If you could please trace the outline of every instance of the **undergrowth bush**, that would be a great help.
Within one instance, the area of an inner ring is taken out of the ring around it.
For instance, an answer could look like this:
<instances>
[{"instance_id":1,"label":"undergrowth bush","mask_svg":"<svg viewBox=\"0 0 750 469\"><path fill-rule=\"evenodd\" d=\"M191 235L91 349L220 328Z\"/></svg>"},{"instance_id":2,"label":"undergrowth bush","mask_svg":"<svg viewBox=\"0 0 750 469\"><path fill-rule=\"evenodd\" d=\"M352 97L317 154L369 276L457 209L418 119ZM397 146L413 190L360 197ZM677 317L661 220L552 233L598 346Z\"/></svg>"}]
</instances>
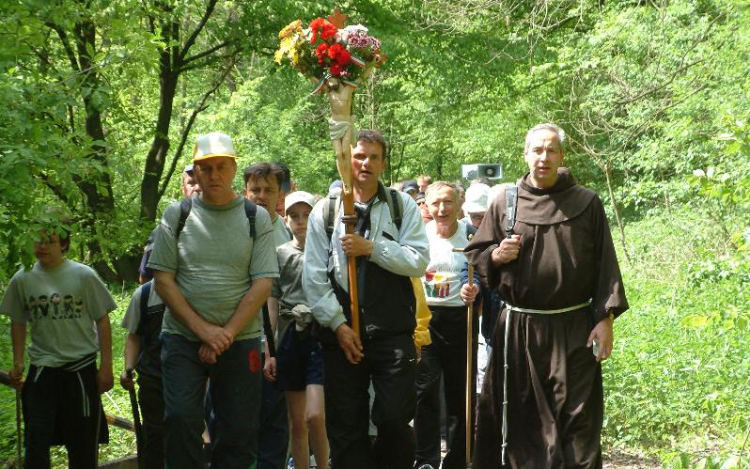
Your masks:
<instances>
[{"instance_id":1,"label":"undergrowth bush","mask_svg":"<svg viewBox=\"0 0 750 469\"><path fill-rule=\"evenodd\" d=\"M750 417L750 259L746 252L736 249L722 231L723 227L705 221L698 210L686 209L652 217L627 226L626 238L631 251L632 265L621 264L631 309L615 323L615 351L604 367L606 394L605 440L609 445L639 448L648 452L660 454L665 462L687 460L718 454L736 458L743 445Z\"/></svg>"}]
</instances>

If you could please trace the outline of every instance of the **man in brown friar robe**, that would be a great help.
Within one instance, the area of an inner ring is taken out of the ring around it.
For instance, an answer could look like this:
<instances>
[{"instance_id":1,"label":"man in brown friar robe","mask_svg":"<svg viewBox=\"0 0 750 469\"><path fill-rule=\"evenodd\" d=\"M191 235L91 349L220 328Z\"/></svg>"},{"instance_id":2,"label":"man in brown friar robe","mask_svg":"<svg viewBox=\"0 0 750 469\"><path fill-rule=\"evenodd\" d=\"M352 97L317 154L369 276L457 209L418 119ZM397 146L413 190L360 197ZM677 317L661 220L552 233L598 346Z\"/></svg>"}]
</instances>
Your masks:
<instances>
[{"instance_id":1,"label":"man in brown friar robe","mask_svg":"<svg viewBox=\"0 0 750 469\"><path fill-rule=\"evenodd\" d=\"M617 259L602 202L594 192L578 185L569 171L562 167L564 131L551 124L540 124L527 133L524 158L530 170L518 184L516 219L511 233L506 233L506 193L499 194L489 209L479 230L466 250L469 261L475 264L484 282L491 288L497 288L508 304L497 322L493 338L494 347L478 406L473 469L504 468L602 468L600 439L603 417L603 393L600 361L607 359L612 351L614 318L628 309Z\"/></svg>"}]
</instances>

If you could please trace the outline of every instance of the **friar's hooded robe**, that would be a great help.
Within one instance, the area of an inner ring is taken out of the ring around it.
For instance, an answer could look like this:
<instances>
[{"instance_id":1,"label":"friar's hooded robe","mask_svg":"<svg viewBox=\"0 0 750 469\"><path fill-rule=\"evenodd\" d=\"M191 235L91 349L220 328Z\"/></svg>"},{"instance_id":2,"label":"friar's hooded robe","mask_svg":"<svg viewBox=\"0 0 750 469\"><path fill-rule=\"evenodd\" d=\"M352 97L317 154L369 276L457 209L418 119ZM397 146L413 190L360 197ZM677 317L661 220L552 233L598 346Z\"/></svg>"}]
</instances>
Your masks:
<instances>
[{"instance_id":1,"label":"friar's hooded robe","mask_svg":"<svg viewBox=\"0 0 750 469\"><path fill-rule=\"evenodd\" d=\"M500 316L493 335L493 350L478 407L473 469L520 468L602 468L600 441L603 414L602 371L586 341L595 324L612 313L617 316L628 309L618 263L603 205L596 193L577 184L568 169L560 168L555 185L547 189L534 188L528 181L528 173L519 184L514 234L521 235L521 248L517 259L497 268L492 265L491 253L506 236L506 196L503 191L492 203L479 230L466 250L468 259L474 263L485 285L498 290L505 301L516 307L546 311L567 308L591 301L590 305L568 312L551 315L514 312L510 314L508 344L508 422L506 466L501 465L504 379L505 326L508 315L507 308Z\"/></svg>"}]
</instances>

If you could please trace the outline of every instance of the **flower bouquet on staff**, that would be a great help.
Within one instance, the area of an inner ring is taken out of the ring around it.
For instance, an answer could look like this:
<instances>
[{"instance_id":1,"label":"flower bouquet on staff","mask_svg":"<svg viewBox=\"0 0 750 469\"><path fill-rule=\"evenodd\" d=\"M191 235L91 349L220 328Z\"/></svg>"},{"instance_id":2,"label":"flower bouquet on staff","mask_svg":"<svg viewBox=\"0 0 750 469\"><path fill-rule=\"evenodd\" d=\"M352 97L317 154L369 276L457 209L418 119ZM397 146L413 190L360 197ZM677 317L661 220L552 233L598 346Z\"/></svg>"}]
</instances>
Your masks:
<instances>
[{"instance_id":1,"label":"flower bouquet on staff","mask_svg":"<svg viewBox=\"0 0 750 469\"><path fill-rule=\"evenodd\" d=\"M361 25L345 26L347 16L337 10L326 19L320 17L313 20L304 28L301 20L293 21L279 32L280 44L275 54L275 61L280 64L287 60L292 67L315 84L313 93L327 92L332 111L329 126L333 148L336 154L337 167L342 179L344 193L349 193L351 189L350 147L352 143L353 127L354 120L352 114L353 94L357 87L371 72L385 62L386 57L380 50L380 41L369 34L368 29Z\"/></svg>"},{"instance_id":2,"label":"flower bouquet on staff","mask_svg":"<svg viewBox=\"0 0 750 469\"><path fill-rule=\"evenodd\" d=\"M352 189L351 150L354 119L352 115L353 93L360 83L377 67L381 66L387 57L380 52L380 41L369 34L368 29L361 25L345 26L347 17L337 8L332 16L313 19L305 29L301 20L293 21L279 32L280 44L274 58L279 65L286 60L298 71L315 84L313 93L326 92L331 106L331 116L329 120L330 137L336 158L336 165L343 184L342 196L344 212L342 219L346 227L346 234L353 234L356 217ZM349 256L348 269L352 319L352 329L359 336L359 310L356 277L356 258Z\"/></svg>"}]
</instances>

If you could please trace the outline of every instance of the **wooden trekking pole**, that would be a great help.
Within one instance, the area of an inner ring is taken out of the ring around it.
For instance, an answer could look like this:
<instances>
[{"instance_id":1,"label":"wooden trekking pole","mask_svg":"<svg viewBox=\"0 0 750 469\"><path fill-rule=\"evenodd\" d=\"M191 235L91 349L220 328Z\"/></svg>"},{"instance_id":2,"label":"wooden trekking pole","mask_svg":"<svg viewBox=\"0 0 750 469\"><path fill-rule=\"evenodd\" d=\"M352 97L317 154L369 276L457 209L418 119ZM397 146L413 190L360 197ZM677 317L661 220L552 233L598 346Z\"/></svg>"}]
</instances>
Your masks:
<instances>
[{"instance_id":1,"label":"wooden trekking pole","mask_svg":"<svg viewBox=\"0 0 750 469\"><path fill-rule=\"evenodd\" d=\"M137 463L138 469L144 469L144 450L143 452L144 443L143 432L141 422L139 406L135 388L128 389L133 418L133 422L136 439L136 445ZM126 370L127 377L131 382L135 381L132 368Z\"/></svg>"},{"instance_id":2,"label":"wooden trekking pole","mask_svg":"<svg viewBox=\"0 0 750 469\"><path fill-rule=\"evenodd\" d=\"M473 435L473 408L472 404L473 400L473 380L474 376L473 369L473 301L467 307L467 329L466 336L467 348L466 389L465 412L466 423L465 434L465 440L466 450L465 455L467 468L471 467L471 451ZM471 288L473 285L474 266L468 262L468 284ZM464 248L453 248L452 252L464 252Z\"/></svg>"},{"instance_id":3,"label":"wooden trekking pole","mask_svg":"<svg viewBox=\"0 0 750 469\"><path fill-rule=\"evenodd\" d=\"M21 416L21 392L19 389L15 389L16 411L16 468L23 468L22 447Z\"/></svg>"}]
</instances>

